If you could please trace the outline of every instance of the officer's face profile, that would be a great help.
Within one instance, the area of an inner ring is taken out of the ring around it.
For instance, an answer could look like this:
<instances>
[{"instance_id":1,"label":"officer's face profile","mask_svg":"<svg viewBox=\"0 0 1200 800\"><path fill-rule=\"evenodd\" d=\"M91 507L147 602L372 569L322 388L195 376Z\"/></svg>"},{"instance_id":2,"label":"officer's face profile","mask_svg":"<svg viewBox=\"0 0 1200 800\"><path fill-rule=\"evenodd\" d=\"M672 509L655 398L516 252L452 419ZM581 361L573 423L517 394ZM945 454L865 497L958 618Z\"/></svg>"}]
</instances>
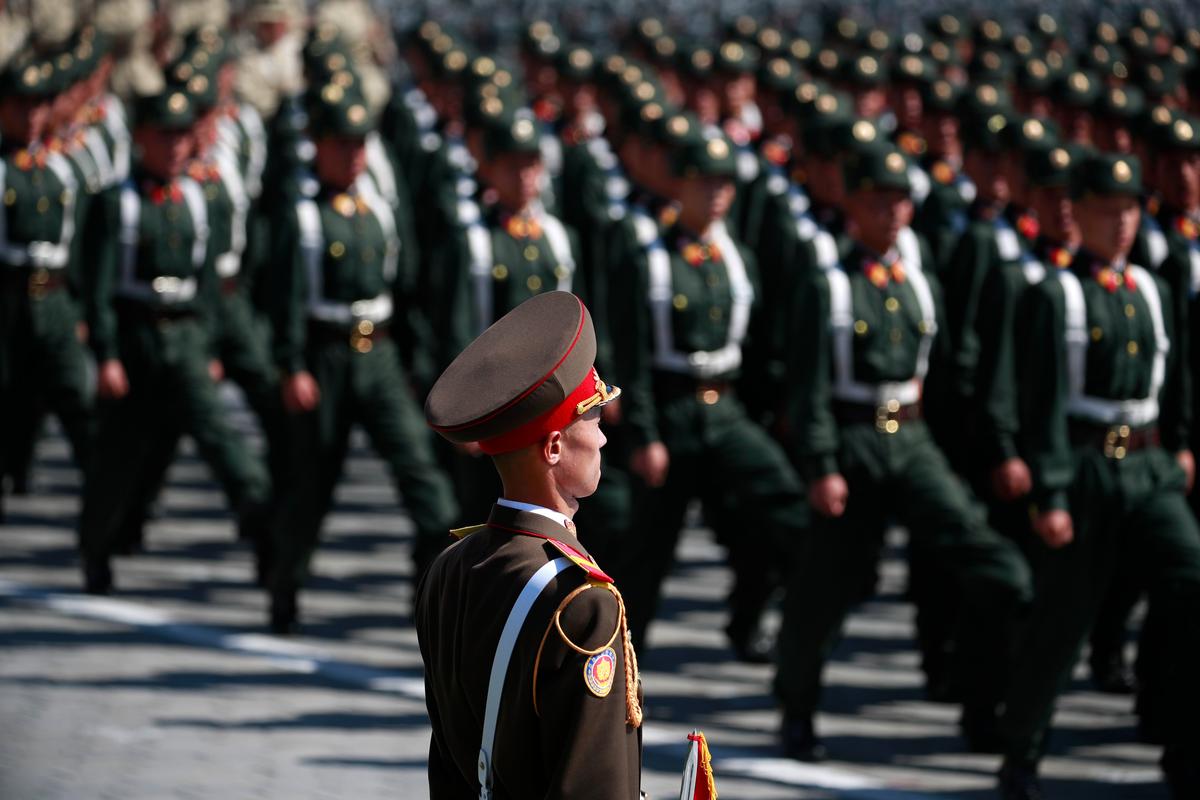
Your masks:
<instances>
[{"instance_id":1,"label":"officer's face profile","mask_svg":"<svg viewBox=\"0 0 1200 800\"><path fill-rule=\"evenodd\" d=\"M1089 194L1075 201L1075 212L1080 228L1083 247L1103 260L1112 261L1124 257L1132 247L1140 220L1140 206L1136 197L1125 195L1099 195Z\"/></svg>"},{"instance_id":2,"label":"officer's face profile","mask_svg":"<svg viewBox=\"0 0 1200 800\"><path fill-rule=\"evenodd\" d=\"M1118 120L1105 120L1095 125L1094 138L1097 149L1106 152L1125 154L1131 153L1133 149L1133 138L1129 127L1125 122Z\"/></svg>"},{"instance_id":3,"label":"officer's face profile","mask_svg":"<svg viewBox=\"0 0 1200 800\"><path fill-rule=\"evenodd\" d=\"M135 129L133 136L134 142L140 154L140 165L145 172L159 179L166 180L181 174L193 152L193 137L190 129L171 129L147 125L143 125Z\"/></svg>"},{"instance_id":4,"label":"officer's face profile","mask_svg":"<svg viewBox=\"0 0 1200 800\"><path fill-rule=\"evenodd\" d=\"M550 435L549 440L558 437L557 451L547 456L547 460L553 459L551 471L562 495L569 498L581 498L589 496L595 492L600 480L600 452L607 440L600 426L601 408L593 408L562 431ZM549 443L545 449L551 449Z\"/></svg>"},{"instance_id":5,"label":"officer's face profile","mask_svg":"<svg viewBox=\"0 0 1200 800\"><path fill-rule=\"evenodd\" d=\"M844 181L841 156L824 156L817 153L806 155L805 168L808 178L807 186L811 197L817 203L827 207L838 208L842 205L845 195Z\"/></svg>"},{"instance_id":6,"label":"officer's face profile","mask_svg":"<svg viewBox=\"0 0 1200 800\"><path fill-rule=\"evenodd\" d=\"M980 199L994 203L1007 203L1010 197L1007 175L1002 159L996 155L979 149L967 150L964 160L964 170L975 184Z\"/></svg>"},{"instance_id":7,"label":"officer's face profile","mask_svg":"<svg viewBox=\"0 0 1200 800\"><path fill-rule=\"evenodd\" d=\"M366 159L364 138L360 136L322 136L315 141L316 153L314 164L318 179L325 185L343 188L350 186L365 169Z\"/></svg>"},{"instance_id":8,"label":"officer's face profile","mask_svg":"<svg viewBox=\"0 0 1200 800\"><path fill-rule=\"evenodd\" d=\"M1074 241L1078 234L1073 205L1069 192L1065 187L1032 187L1029 193L1030 207L1037 215L1043 234L1052 241L1068 243Z\"/></svg>"},{"instance_id":9,"label":"officer's face profile","mask_svg":"<svg viewBox=\"0 0 1200 800\"><path fill-rule=\"evenodd\" d=\"M678 200L680 204L680 221L687 228L698 233L705 231L709 226L725 217L732 203L734 195L734 186L731 178L719 176L698 176L681 179L678 183Z\"/></svg>"},{"instance_id":10,"label":"officer's face profile","mask_svg":"<svg viewBox=\"0 0 1200 800\"><path fill-rule=\"evenodd\" d=\"M1193 153L1174 151L1161 153L1151 160L1152 169L1148 171L1148 175L1150 186L1158 191L1164 204L1170 208L1183 211L1191 211L1200 207L1200 157Z\"/></svg>"},{"instance_id":11,"label":"officer's face profile","mask_svg":"<svg viewBox=\"0 0 1200 800\"><path fill-rule=\"evenodd\" d=\"M912 218L912 202L906 192L896 189L863 188L847 193L843 204L848 228L857 239L869 249L880 254L887 252L895 245L899 232Z\"/></svg>"},{"instance_id":12,"label":"officer's face profile","mask_svg":"<svg viewBox=\"0 0 1200 800\"><path fill-rule=\"evenodd\" d=\"M961 144L959 136L960 126L958 118L952 114L941 112L937 112L924 116L922 130L929 152L936 157L957 157L961 155Z\"/></svg>"},{"instance_id":13,"label":"officer's face profile","mask_svg":"<svg viewBox=\"0 0 1200 800\"><path fill-rule=\"evenodd\" d=\"M892 87L888 103L896 115L899 126L906 130L919 130L921 126L923 109L923 101L920 90L917 85L909 81L902 81Z\"/></svg>"}]
</instances>

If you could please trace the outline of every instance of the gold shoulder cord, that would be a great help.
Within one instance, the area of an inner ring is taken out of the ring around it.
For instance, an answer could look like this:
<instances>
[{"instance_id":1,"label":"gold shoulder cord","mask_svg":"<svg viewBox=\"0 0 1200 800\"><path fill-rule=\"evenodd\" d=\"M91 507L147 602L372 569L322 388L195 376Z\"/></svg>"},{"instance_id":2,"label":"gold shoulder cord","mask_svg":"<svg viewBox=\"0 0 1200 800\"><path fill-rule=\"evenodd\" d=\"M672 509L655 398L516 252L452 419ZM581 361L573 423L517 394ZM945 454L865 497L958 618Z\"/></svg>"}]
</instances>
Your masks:
<instances>
[{"instance_id":1,"label":"gold shoulder cord","mask_svg":"<svg viewBox=\"0 0 1200 800\"><path fill-rule=\"evenodd\" d=\"M626 723L636 729L642 725L643 711L637 697L637 686L640 679L636 656L628 629L625 608L621 594L613 584L596 581L589 581L574 590L564 598L556 610L541 640L535 660L533 679L533 701L535 713L540 716L538 705L537 682L542 652L551 630L555 629L569 648L586 657L597 655L612 645L620 634L624 655ZM593 650L584 649L573 643L561 627L561 614L571 601L583 592L591 588L604 589L611 592L618 602L619 617L617 627L606 643Z\"/></svg>"}]
</instances>

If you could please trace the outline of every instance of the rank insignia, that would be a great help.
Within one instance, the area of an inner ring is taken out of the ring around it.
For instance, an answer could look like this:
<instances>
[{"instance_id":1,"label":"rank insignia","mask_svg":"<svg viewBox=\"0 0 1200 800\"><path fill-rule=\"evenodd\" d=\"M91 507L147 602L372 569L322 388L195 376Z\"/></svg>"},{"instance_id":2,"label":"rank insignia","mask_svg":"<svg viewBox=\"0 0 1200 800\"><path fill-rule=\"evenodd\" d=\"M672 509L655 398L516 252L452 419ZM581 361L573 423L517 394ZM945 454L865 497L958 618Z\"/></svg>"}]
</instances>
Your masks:
<instances>
[{"instance_id":1,"label":"rank insignia","mask_svg":"<svg viewBox=\"0 0 1200 800\"><path fill-rule=\"evenodd\" d=\"M584 680L589 691L598 698L604 698L609 694L612 688L616 671L616 653L610 646L600 652L589 657L584 666Z\"/></svg>"},{"instance_id":2,"label":"rank insignia","mask_svg":"<svg viewBox=\"0 0 1200 800\"><path fill-rule=\"evenodd\" d=\"M1017 221L1017 227L1019 231L1026 239L1031 240L1036 239L1040 231L1040 225L1038 219L1030 213L1020 215Z\"/></svg>"},{"instance_id":3,"label":"rank insignia","mask_svg":"<svg viewBox=\"0 0 1200 800\"><path fill-rule=\"evenodd\" d=\"M1050 253L1050 261L1056 268L1063 269L1067 267L1071 264L1073 258L1071 252L1066 248L1058 247L1052 249Z\"/></svg>"},{"instance_id":4,"label":"rank insignia","mask_svg":"<svg viewBox=\"0 0 1200 800\"><path fill-rule=\"evenodd\" d=\"M932 166L932 177L939 183L944 184L948 184L953 181L955 176L953 168L947 163L942 160Z\"/></svg>"},{"instance_id":5,"label":"rank insignia","mask_svg":"<svg viewBox=\"0 0 1200 800\"><path fill-rule=\"evenodd\" d=\"M1200 236L1200 225L1188 217L1181 216L1176 219L1176 228L1179 233L1189 240L1193 240Z\"/></svg>"}]
</instances>

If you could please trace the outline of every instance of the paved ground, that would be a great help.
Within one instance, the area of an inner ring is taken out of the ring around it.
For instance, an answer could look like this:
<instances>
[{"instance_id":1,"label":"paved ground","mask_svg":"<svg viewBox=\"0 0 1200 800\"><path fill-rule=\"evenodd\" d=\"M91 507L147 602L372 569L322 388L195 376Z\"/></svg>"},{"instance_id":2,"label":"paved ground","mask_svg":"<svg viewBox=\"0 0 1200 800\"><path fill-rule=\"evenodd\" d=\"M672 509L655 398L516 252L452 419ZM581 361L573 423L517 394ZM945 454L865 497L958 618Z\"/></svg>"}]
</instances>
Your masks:
<instances>
[{"instance_id":1,"label":"paved ground","mask_svg":"<svg viewBox=\"0 0 1200 800\"><path fill-rule=\"evenodd\" d=\"M395 505L381 463L357 447L317 564L319 577L305 597L306 636L290 641L262 635L266 598L251 586L251 556L233 541L231 522L205 468L186 450L171 473L163 518L150 526L147 553L116 561L119 593L109 600L79 595L72 526L77 509L76 476L66 463L63 441L51 434L40 444L35 495L8 499L9 522L0 530L0 797L6 800L245 798L422 798L427 731L416 640L407 618L409 521ZM897 597L904 580L902 563L891 556L884 566L881 595L855 614L829 673L829 711L817 721L837 761L813 767L776 758L773 733L779 720L768 693L770 670L733 662L721 633L728 574L707 531L692 528L685 537L678 568L667 586L668 602L643 660L648 708L645 789L657 800L677 796L685 733L698 726L710 736L722 798L865 798L872 800L991 797L995 758L965 754L956 733L956 708L924 702L911 641L911 610ZM1153 748L1135 743L1129 700L1093 693L1079 680L1059 708L1055 756L1045 763L1049 797L1093 800L1165 798Z\"/></svg>"}]
</instances>

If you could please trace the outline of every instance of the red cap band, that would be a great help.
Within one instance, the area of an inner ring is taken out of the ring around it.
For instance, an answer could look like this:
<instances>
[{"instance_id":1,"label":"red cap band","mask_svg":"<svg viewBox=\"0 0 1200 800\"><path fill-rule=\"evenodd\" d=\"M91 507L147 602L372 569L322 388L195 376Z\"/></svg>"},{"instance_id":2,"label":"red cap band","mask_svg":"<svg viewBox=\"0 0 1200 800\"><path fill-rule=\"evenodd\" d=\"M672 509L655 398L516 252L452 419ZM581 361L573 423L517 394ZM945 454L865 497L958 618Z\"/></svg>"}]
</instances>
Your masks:
<instances>
[{"instance_id":1,"label":"red cap band","mask_svg":"<svg viewBox=\"0 0 1200 800\"><path fill-rule=\"evenodd\" d=\"M517 450L534 443L551 432L564 430L578 415L578 405L590 399L596 392L596 384L599 379L594 367L576 388L557 406L544 414L509 432L478 442L482 450L486 455L497 455Z\"/></svg>"}]
</instances>

